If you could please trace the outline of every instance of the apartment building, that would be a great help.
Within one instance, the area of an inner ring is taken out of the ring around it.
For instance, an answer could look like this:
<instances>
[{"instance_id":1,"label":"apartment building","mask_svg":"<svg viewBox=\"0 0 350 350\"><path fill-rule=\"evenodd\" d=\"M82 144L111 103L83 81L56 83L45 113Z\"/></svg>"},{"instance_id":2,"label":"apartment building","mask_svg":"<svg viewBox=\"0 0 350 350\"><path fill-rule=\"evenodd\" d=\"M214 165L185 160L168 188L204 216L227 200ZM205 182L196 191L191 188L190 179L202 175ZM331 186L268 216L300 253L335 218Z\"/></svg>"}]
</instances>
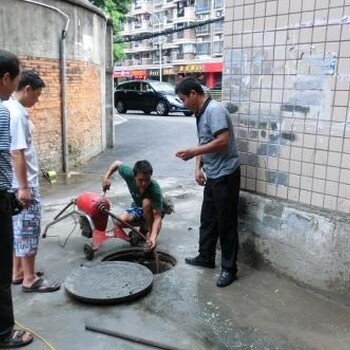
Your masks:
<instances>
[{"instance_id":1,"label":"apartment building","mask_svg":"<svg viewBox=\"0 0 350 350\"><path fill-rule=\"evenodd\" d=\"M167 81L174 83L182 77L187 75L200 76L209 88L222 80L222 67L224 12L225 4L224 0L132 0L131 7L121 35L127 39L141 38L140 40L128 42L125 50L126 56L124 60L116 64L114 71L114 76L117 80L125 78L152 79ZM203 25L198 25L209 20L214 21ZM164 35L152 37L153 34L163 33Z\"/></svg>"}]
</instances>

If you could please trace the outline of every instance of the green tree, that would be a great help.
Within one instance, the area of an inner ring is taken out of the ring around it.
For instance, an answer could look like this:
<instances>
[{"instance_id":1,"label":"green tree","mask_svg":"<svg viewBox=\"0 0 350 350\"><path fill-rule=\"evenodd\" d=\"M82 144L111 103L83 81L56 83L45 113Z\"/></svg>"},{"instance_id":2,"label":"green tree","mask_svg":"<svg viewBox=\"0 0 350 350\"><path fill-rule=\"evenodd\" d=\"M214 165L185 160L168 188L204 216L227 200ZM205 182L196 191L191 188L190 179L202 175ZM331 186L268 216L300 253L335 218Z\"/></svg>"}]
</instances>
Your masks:
<instances>
[{"instance_id":1,"label":"green tree","mask_svg":"<svg viewBox=\"0 0 350 350\"><path fill-rule=\"evenodd\" d=\"M113 26L114 32L114 38L115 40L119 38L119 34L122 29L122 25L125 19L125 16L129 8L130 0L89 0L92 4L102 9L110 18ZM124 50L125 44L117 43L113 43L113 52L115 61L121 60L124 56Z\"/></svg>"}]
</instances>

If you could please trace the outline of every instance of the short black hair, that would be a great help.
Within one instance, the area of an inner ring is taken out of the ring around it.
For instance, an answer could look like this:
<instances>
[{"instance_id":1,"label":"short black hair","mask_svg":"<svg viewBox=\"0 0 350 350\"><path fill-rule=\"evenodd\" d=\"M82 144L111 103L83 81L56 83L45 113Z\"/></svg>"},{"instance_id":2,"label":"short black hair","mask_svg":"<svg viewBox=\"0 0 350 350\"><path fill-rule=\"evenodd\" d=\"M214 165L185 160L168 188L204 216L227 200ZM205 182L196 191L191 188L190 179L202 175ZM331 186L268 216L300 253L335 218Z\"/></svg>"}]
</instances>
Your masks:
<instances>
[{"instance_id":1,"label":"short black hair","mask_svg":"<svg viewBox=\"0 0 350 350\"><path fill-rule=\"evenodd\" d=\"M2 78L8 72L12 80L16 78L19 75L20 71L20 62L17 56L10 52L5 50L0 49L0 78Z\"/></svg>"},{"instance_id":2,"label":"short black hair","mask_svg":"<svg viewBox=\"0 0 350 350\"><path fill-rule=\"evenodd\" d=\"M145 160L140 160L135 163L133 170L134 176L137 176L138 173L146 174L151 176L153 174L153 170L152 166L149 161Z\"/></svg>"},{"instance_id":3,"label":"short black hair","mask_svg":"<svg viewBox=\"0 0 350 350\"><path fill-rule=\"evenodd\" d=\"M200 95L205 95L204 91L201 84L195 79L191 77L187 77L180 81L178 85L176 86L175 93L178 94L180 93L184 95L189 96L191 91L193 90Z\"/></svg>"},{"instance_id":4,"label":"short black hair","mask_svg":"<svg viewBox=\"0 0 350 350\"><path fill-rule=\"evenodd\" d=\"M28 70L21 72L20 80L18 84L17 91L21 91L23 89L28 85L34 90L40 89L45 87L45 84L41 77L33 70Z\"/></svg>"}]
</instances>

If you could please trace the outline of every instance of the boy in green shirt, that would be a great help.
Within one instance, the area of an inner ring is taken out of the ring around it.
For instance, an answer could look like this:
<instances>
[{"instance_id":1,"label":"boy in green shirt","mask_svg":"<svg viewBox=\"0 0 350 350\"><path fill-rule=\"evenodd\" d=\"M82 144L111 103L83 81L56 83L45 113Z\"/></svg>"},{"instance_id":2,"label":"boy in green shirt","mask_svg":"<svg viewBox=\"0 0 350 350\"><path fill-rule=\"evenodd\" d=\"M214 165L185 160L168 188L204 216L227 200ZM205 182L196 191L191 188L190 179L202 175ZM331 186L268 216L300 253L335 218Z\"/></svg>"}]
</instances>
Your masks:
<instances>
[{"instance_id":1,"label":"boy in green shirt","mask_svg":"<svg viewBox=\"0 0 350 350\"><path fill-rule=\"evenodd\" d=\"M131 207L126 210L126 212L119 216L121 220L131 224L136 221L146 221L148 229L147 238L145 245L145 249L148 251L154 250L158 235L161 229L163 215L163 202L164 200L160 186L156 181L151 179L153 171L151 164L146 160L137 161L133 168L130 167L117 160L110 165L104 177L103 176L102 187L104 191L110 190L111 182L110 178L113 174L117 170L126 183L133 200Z\"/></svg>"}]
</instances>

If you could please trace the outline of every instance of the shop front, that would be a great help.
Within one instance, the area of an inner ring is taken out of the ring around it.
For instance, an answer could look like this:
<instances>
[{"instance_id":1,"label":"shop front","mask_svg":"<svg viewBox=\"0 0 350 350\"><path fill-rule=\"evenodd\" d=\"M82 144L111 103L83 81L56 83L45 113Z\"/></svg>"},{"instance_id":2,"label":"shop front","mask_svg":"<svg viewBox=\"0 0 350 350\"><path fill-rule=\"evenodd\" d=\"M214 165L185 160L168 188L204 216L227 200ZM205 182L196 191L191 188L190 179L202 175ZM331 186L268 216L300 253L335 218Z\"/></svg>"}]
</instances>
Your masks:
<instances>
[{"instance_id":1,"label":"shop front","mask_svg":"<svg viewBox=\"0 0 350 350\"><path fill-rule=\"evenodd\" d=\"M175 66L176 78L176 83L185 77L191 76L197 79L204 85L208 87L213 87L216 83L221 82L223 65L222 62L210 62L212 63L193 64L181 65Z\"/></svg>"}]
</instances>

